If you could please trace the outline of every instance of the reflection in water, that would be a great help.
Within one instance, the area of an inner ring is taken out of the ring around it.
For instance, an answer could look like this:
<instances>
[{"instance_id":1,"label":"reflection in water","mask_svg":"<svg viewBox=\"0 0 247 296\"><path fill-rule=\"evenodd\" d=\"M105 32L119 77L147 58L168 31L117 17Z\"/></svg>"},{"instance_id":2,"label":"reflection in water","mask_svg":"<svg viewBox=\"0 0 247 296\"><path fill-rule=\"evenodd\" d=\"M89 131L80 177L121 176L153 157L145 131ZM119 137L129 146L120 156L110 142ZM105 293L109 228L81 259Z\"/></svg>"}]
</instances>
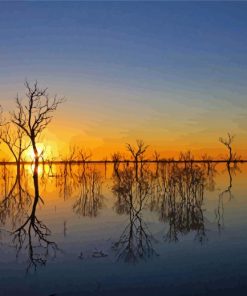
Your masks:
<instances>
[{"instance_id":1,"label":"reflection in water","mask_svg":"<svg viewBox=\"0 0 247 296\"><path fill-rule=\"evenodd\" d=\"M8 218L12 219L11 220L12 228L16 228L21 222L23 218L26 214L32 202L27 180L25 180L26 182L21 183L21 173L19 167L14 178L11 176L11 171L4 167L2 179L3 181L3 187L4 191L3 198L0 203L0 221L1 225L5 225ZM14 179L14 182L10 182L13 180Z\"/></svg>"},{"instance_id":2,"label":"reflection in water","mask_svg":"<svg viewBox=\"0 0 247 296\"><path fill-rule=\"evenodd\" d=\"M102 193L102 189L103 179L101 173L96 170L95 168L90 166L83 163L82 166L73 166L67 163L62 164L64 165L60 165L56 175L52 174L52 177L55 177L56 181L56 186L59 190L59 195L65 200L72 198L77 198L73 205L73 210L76 214L81 216L96 217L103 206L103 202L104 198ZM50 167L49 172L50 174Z\"/></svg>"},{"instance_id":3,"label":"reflection in water","mask_svg":"<svg viewBox=\"0 0 247 296\"><path fill-rule=\"evenodd\" d=\"M16 175L16 179L11 189L1 202L0 206L1 210L1 224L5 224L6 218L11 216L12 220L12 227L13 243L17 249L17 258L22 250L27 250L29 264L28 262L27 272L32 268L35 269L39 265L45 265L51 252L55 255L58 248L55 242L48 240L51 233L49 229L42 221L38 219L36 211L38 203L42 200L39 193L38 164L36 163L33 174L34 195L33 198L27 190L25 190L21 184L21 176L18 171ZM17 221L20 226L16 227Z\"/></svg>"},{"instance_id":4,"label":"reflection in water","mask_svg":"<svg viewBox=\"0 0 247 296\"><path fill-rule=\"evenodd\" d=\"M204 214L205 210L203 207L204 201L205 189L214 190L214 176L216 172L215 164L205 163L200 164L188 161L190 162L176 163L176 162L156 164L155 169L151 169L146 163L142 163L136 168L136 164L129 166L125 164L121 169L119 165L114 165L113 182L112 191L115 197L114 209L120 216L124 214L128 216L128 223L118 241L114 244L114 248L117 252L118 258L122 258L126 261L136 262L139 258L149 257L155 253L153 246L154 239L143 219L143 212L148 209L152 212L158 213L159 221L164 223L168 228L165 233L164 240L170 242L175 242L179 240L179 236L194 233L195 240L202 244L207 240Z\"/></svg>"},{"instance_id":5,"label":"reflection in water","mask_svg":"<svg viewBox=\"0 0 247 296\"><path fill-rule=\"evenodd\" d=\"M185 163L182 166L175 163L162 166L159 177L153 180L154 186L152 197L150 205L150 209L158 212L160 220L169 225L168 230L165 236L165 240L178 242L179 234L183 235L192 231L195 232L195 239L202 243L206 240L206 236L203 206L204 192L206 179L205 170L197 164L189 163Z\"/></svg>"},{"instance_id":6,"label":"reflection in water","mask_svg":"<svg viewBox=\"0 0 247 296\"><path fill-rule=\"evenodd\" d=\"M233 199L232 188L233 185L232 184L233 180L232 175L235 175L237 171L238 172L241 172L236 161L231 167L231 163L227 162L226 165L226 170L228 175L229 181L228 179L228 184L227 188L220 192L218 199L218 205L216 210L215 213L216 216L218 229L219 233L221 233L221 231L224 227L224 201L226 197L228 197L228 201L230 201Z\"/></svg>"},{"instance_id":7,"label":"reflection in water","mask_svg":"<svg viewBox=\"0 0 247 296\"><path fill-rule=\"evenodd\" d=\"M75 172L72 168L68 163L64 163L66 164L59 166L57 174L55 176L52 172L52 176L55 177L56 181L56 185L59 189L59 195L65 200L71 197L72 194L75 187L76 189L77 185Z\"/></svg>"},{"instance_id":8,"label":"reflection in water","mask_svg":"<svg viewBox=\"0 0 247 296\"><path fill-rule=\"evenodd\" d=\"M98 215L99 211L103 205L102 184L102 178L100 173L94 169L88 168L86 172L85 168L84 166L82 172L79 172L77 176L79 191L78 197L75 202L73 206L73 211L77 214L82 216L95 217Z\"/></svg>"},{"instance_id":9,"label":"reflection in water","mask_svg":"<svg viewBox=\"0 0 247 296\"><path fill-rule=\"evenodd\" d=\"M143 220L142 215L142 211L151 189L150 185L148 181L149 172L142 166L138 172L138 168L125 166L122 170L115 171L113 175L113 184L112 190L115 196L116 196L115 209L118 214L124 214L128 215L128 223L118 241L114 243L113 248L116 251L118 259L122 259L127 262L135 263L139 259L149 257L156 253L152 245L153 237L149 231L146 224Z\"/></svg>"},{"instance_id":10,"label":"reflection in water","mask_svg":"<svg viewBox=\"0 0 247 296\"><path fill-rule=\"evenodd\" d=\"M205 215L206 211L205 200L206 193L215 191L216 164L211 162L196 163L187 159L189 155L185 155L186 161L179 163L174 162L150 164L142 161L138 166L134 163L119 163L118 158L114 159L113 172L110 179L104 179L104 173L101 167L84 163L80 165L72 165L68 163L57 165L50 163L39 171L37 166L32 167L32 175L29 169L22 167L16 171L16 167L0 166L1 172L0 227L10 231L13 245L17 248L17 256L24 256L27 250L28 262L28 270L35 269L41 265L45 265L48 259L55 256L58 249L57 243L51 240L51 232L47 225L39 218L37 212L38 206L46 207L45 201L40 196L40 187L45 188L52 185L60 197L61 202L65 203L68 211L72 211L67 217L63 217L61 233L64 239L70 239L68 221L74 214L83 217L97 217L106 210L113 209L116 215L127 217L126 224L115 238L111 239L113 251L117 258L126 262L135 263L139 260L149 258L157 254L154 246L159 243L180 241L183 236L190 234L201 244L208 240ZM229 180L227 188L220 193L215 211L218 230L221 231L224 225L224 201L228 195L228 200L232 200L232 175L239 171L238 165L231 166L227 162L226 167ZM105 204L105 184L109 187L114 198L110 199L111 205ZM154 221L150 224L150 215L156 219L155 223L160 225L161 229L160 236L153 233Z\"/></svg>"}]
</instances>

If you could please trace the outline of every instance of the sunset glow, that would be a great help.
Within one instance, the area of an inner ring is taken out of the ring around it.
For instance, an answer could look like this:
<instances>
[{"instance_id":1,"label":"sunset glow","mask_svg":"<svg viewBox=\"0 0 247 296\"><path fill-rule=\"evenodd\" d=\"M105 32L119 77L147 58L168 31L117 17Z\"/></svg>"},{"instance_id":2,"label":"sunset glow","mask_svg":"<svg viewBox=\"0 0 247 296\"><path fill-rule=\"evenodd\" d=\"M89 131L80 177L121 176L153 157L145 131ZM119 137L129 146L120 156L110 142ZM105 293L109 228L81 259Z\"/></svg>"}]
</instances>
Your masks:
<instances>
[{"instance_id":1,"label":"sunset glow","mask_svg":"<svg viewBox=\"0 0 247 296\"><path fill-rule=\"evenodd\" d=\"M117 150L125 153L125 143L133 143L140 138L150 145L150 155L156 149L164 157L176 156L182 151L190 150L200 156L204 151L215 157L225 154L223 146L218 143L218 138L229 131L235 135L234 148L247 159L246 82L247 61L243 52L246 52L247 44L244 38L246 22L245 11L245 3L229 3L223 7L221 3L158 3L154 5L150 3L92 3L70 4L62 3L17 4L2 3L0 24L3 29L0 34L5 45L1 52L4 70L7 66L12 70L2 72L0 77L2 81L0 95L1 104L6 111L13 109L16 92L22 96L25 92L23 82L26 77L32 82L37 79L41 87L47 87L50 95L56 94L66 98L66 102L59 107L53 120L44 133L45 140L53 142L53 156L65 155L69 146L78 145L91 151L94 159L110 158L112 153ZM13 20L12 9L19 20L18 26ZM46 18L34 18L37 11ZM52 23L55 18L60 25ZM29 33L29 22L33 23Z\"/></svg>"},{"instance_id":2,"label":"sunset glow","mask_svg":"<svg viewBox=\"0 0 247 296\"><path fill-rule=\"evenodd\" d=\"M186 296L239 296L246 295L247 285L247 94L247 1L61 1L0 1L0 296L86 295L105 296Z\"/></svg>"},{"instance_id":3,"label":"sunset glow","mask_svg":"<svg viewBox=\"0 0 247 296\"><path fill-rule=\"evenodd\" d=\"M44 144L40 143L37 143L37 148L39 157L44 158L48 156L49 155L48 148L49 147L45 147ZM35 157L32 146L31 146L25 151L24 158L28 161L34 161ZM50 151L50 146L49 149Z\"/></svg>"}]
</instances>

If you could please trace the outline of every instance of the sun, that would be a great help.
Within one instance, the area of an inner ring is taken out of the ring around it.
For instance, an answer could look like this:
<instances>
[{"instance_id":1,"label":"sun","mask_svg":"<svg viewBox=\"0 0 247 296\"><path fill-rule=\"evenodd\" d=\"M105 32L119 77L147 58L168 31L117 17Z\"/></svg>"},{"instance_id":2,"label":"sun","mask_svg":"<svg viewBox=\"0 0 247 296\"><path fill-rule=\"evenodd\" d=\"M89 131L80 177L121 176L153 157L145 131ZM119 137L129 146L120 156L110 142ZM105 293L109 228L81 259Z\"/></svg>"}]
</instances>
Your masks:
<instances>
[{"instance_id":1,"label":"sun","mask_svg":"<svg viewBox=\"0 0 247 296\"><path fill-rule=\"evenodd\" d=\"M47 147L43 146L45 145L41 143L37 143L36 146L38 151L38 155L45 158L45 155L47 155ZM33 150L33 148L31 145L26 151L25 156L25 160L30 161L34 161L35 157Z\"/></svg>"}]
</instances>

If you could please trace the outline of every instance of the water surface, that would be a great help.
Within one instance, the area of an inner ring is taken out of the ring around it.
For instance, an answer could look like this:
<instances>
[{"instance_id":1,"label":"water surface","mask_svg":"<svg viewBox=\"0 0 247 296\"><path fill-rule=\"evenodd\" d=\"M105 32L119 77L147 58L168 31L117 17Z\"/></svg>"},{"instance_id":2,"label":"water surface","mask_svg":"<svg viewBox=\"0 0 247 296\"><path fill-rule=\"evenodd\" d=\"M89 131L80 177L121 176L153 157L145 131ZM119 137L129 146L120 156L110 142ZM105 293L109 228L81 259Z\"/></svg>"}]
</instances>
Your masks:
<instances>
[{"instance_id":1,"label":"water surface","mask_svg":"<svg viewBox=\"0 0 247 296\"><path fill-rule=\"evenodd\" d=\"M246 164L231 165L207 163L133 164L116 164L109 165L100 164L60 165L39 165L37 176L33 178L34 167L29 165L22 166L19 172L14 165L0 166L0 283L1 287L0 295L127 295L189 295L245 295L247 275L247 233Z\"/></svg>"}]
</instances>

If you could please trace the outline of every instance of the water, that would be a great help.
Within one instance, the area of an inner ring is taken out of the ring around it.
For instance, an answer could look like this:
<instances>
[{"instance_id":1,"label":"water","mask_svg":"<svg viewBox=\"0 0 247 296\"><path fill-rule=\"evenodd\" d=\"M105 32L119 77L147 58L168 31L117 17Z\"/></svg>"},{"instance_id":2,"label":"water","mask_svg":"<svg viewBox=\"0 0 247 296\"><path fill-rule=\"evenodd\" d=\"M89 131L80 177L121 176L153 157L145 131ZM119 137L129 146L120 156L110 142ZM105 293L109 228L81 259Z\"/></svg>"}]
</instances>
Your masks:
<instances>
[{"instance_id":1,"label":"water","mask_svg":"<svg viewBox=\"0 0 247 296\"><path fill-rule=\"evenodd\" d=\"M247 164L230 165L222 164L156 164L134 164L109 164L53 165L39 166L37 179L33 178L34 167L27 165L22 167L18 177L15 166L8 165L0 167L1 178L0 183L0 295L175 295L245 295L247 275L247 220L246 178Z\"/></svg>"}]
</instances>

